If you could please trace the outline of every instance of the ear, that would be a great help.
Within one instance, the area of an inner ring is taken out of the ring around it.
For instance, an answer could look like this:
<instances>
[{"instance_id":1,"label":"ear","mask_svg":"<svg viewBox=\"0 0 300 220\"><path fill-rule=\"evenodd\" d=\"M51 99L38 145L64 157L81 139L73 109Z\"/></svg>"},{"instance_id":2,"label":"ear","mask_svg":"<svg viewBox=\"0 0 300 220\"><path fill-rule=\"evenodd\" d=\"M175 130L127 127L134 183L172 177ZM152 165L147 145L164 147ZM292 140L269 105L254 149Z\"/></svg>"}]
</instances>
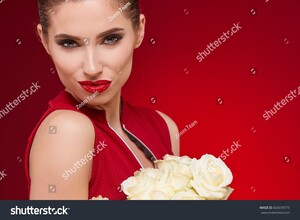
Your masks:
<instances>
[{"instance_id":1,"label":"ear","mask_svg":"<svg viewBox=\"0 0 300 220\"><path fill-rule=\"evenodd\" d=\"M146 18L145 17L142 13L140 16L140 24L137 30L137 40L135 44L135 48L138 48L141 44L143 42L145 31Z\"/></svg>"},{"instance_id":2,"label":"ear","mask_svg":"<svg viewBox=\"0 0 300 220\"><path fill-rule=\"evenodd\" d=\"M37 27L37 32L40 39L43 45L43 46L49 55L51 55L49 50L48 43L48 42L44 34L43 35L43 30L41 24L38 24Z\"/></svg>"}]
</instances>

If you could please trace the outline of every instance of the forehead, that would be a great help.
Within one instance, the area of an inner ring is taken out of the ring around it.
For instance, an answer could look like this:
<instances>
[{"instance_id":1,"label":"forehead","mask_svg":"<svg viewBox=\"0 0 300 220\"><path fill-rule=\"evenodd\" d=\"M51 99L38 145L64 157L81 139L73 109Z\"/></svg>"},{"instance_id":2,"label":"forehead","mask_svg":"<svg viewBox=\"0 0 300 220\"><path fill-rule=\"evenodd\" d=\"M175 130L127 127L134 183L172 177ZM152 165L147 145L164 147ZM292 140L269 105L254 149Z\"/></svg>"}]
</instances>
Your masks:
<instances>
[{"instance_id":1,"label":"forehead","mask_svg":"<svg viewBox=\"0 0 300 220\"><path fill-rule=\"evenodd\" d=\"M86 0L82 1L67 1L59 5L50 11L50 24L49 31L68 33L69 34L92 34L96 30L101 31L118 26L124 28L131 25L130 19L125 15L126 11L118 12L119 1L115 0ZM109 19L113 16L114 18L113 20Z\"/></svg>"}]
</instances>

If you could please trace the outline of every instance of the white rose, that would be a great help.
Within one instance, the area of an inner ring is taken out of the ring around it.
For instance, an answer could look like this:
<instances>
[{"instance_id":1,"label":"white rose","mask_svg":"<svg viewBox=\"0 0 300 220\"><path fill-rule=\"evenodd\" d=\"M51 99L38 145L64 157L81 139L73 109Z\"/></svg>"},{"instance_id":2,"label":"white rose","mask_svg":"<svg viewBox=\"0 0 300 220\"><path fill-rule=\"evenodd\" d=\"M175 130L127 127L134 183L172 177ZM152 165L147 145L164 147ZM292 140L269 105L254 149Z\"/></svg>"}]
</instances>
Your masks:
<instances>
[{"instance_id":1,"label":"white rose","mask_svg":"<svg viewBox=\"0 0 300 220\"><path fill-rule=\"evenodd\" d=\"M127 200L170 200L170 195L167 195L170 193L165 193L160 189L146 189L145 191L137 193L127 196Z\"/></svg>"},{"instance_id":2,"label":"white rose","mask_svg":"<svg viewBox=\"0 0 300 220\"><path fill-rule=\"evenodd\" d=\"M192 173L190 169L190 166L192 159L187 156L183 156L181 157L169 155L165 155L163 159L164 160L159 160L155 162L157 168L165 172L168 170L171 170L173 174L179 174L185 176L190 179L192 178Z\"/></svg>"},{"instance_id":3,"label":"white rose","mask_svg":"<svg viewBox=\"0 0 300 220\"><path fill-rule=\"evenodd\" d=\"M215 158L214 156L206 154L201 157L200 160L193 159L191 163L191 171L193 176L193 180L191 181L191 185L202 198L212 200L218 200L227 199L230 194L233 190L228 186L232 181L233 177L230 170L223 161L219 158Z\"/></svg>"},{"instance_id":4,"label":"white rose","mask_svg":"<svg viewBox=\"0 0 300 220\"><path fill-rule=\"evenodd\" d=\"M172 200L205 200L199 196L194 190L190 189L189 189L185 191L182 191L178 192L173 195Z\"/></svg>"},{"instance_id":5,"label":"white rose","mask_svg":"<svg viewBox=\"0 0 300 220\"><path fill-rule=\"evenodd\" d=\"M140 171L135 172L134 176L129 178L121 183L121 187L123 191L127 196L127 200L166 200L170 199L174 192L173 188L167 185L165 181L166 178L162 179L163 176L166 176L160 170L151 168L147 168Z\"/></svg>"},{"instance_id":6,"label":"white rose","mask_svg":"<svg viewBox=\"0 0 300 220\"><path fill-rule=\"evenodd\" d=\"M104 197L103 198L100 194L98 197L92 197L91 201L92 200L110 200L108 198Z\"/></svg>"},{"instance_id":7,"label":"white rose","mask_svg":"<svg viewBox=\"0 0 300 220\"><path fill-rule=\"evenodd\" d=\"M141 169L141 170L134 173L134 176L130 177L124 181L122 182L121 187L122 191L127 195L138 193L145 191L145 189L150 188L148 189L153 188L157 181L161 178L162 174L159 170L155 169L145 168L147 169Z\"/></svg>"},{"instance_id":8,"label":"white rose","mask_svg":"<svg viewBox=\"0 0 300 220\"><path fill-rule=\"evenodd\" d=\"M183 191L189 186L190 178L189 178L186 176L179 173L174 172L172 169L167 169L167 168L163 170L162 171L162 175L161 179L158 184L159 187L164 188L168 188L168 189L172 188L174 193L179 191Z\"/></svg>"}]
</instances>

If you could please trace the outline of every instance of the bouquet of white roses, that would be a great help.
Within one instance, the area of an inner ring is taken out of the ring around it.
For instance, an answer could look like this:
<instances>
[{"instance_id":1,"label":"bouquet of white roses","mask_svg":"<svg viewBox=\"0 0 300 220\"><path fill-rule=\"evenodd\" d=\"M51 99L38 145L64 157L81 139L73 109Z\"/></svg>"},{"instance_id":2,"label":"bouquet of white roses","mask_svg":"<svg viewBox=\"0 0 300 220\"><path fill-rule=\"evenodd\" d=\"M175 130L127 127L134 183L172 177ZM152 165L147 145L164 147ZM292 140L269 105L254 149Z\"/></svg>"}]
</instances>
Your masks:
<instances>
[{"instance_id":1,"label":"bouquet of white roses","mask_svg":"<svg viewBox=\"0 0 300 220\"><path fill-rule=\"evenodd\" d=\"M155 162L156 168L145 168L135 172L133 177L130 177L121 183L122 190L127 196L127 200L226 200L233 191L229 186L233 178L231 171L221 159L205 153L200 159L191 158L187 156L178 157L178 156L165 155L163 159ZM100 196L92 199L101 200L109 200Z\"/></svg>"},{"instance_id":2,"label":"bouquet of white roses","mask_svg":"<svg viewBox=\"0 0 300 220\"><path fill-rule=\"evenodd\" d=\"M231 171L222 160L211 155L205 154L199 160L190 158L186 156L181 157L168 155L164 156L163 160L159 160L155 162L156 168L146 168L139 171L135 172L133 177L130 177L121 184L121 188L126 195L128 200L226 200L233 190L233 189L228 186L232 181L233 177Z\"/></svg>"}]
</instances>

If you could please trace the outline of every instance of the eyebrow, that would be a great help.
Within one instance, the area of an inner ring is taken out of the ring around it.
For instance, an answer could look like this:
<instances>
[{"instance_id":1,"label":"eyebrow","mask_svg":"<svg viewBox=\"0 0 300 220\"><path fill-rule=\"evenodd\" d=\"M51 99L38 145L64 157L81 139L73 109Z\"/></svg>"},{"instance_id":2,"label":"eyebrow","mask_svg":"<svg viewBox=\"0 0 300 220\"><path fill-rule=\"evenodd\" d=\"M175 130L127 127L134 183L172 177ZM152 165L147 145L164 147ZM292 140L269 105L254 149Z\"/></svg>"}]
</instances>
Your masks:
<instances>
[{"instance_id":1,"label":"eyebrow","mask_svg":"<svg viewBox=\"0 0 300 220\"><path fill-rule=\"evenodd\" d=\"M102 38L107 35L113 33L120 31L124 31L124 29L122 28L112 28L97 35L96 39L97 37L97 39ZM82 39L80 37L66 34L58 34L54 37L55 39L60 38L69 38L79 41Z\"/></svg>"}]
</instances>

